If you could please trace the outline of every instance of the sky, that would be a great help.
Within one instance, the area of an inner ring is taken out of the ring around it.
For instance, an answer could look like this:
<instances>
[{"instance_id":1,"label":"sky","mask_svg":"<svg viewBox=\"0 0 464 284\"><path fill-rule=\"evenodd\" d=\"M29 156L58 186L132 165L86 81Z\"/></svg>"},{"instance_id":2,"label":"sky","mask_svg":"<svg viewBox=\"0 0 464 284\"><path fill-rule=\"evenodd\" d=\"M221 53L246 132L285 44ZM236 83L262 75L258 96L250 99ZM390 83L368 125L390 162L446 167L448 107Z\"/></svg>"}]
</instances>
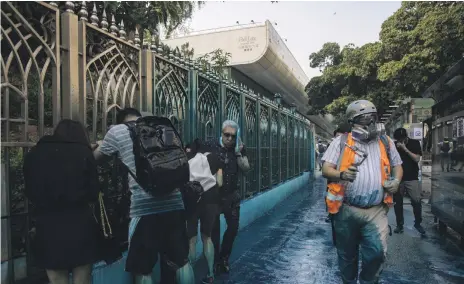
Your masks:
<instances>
[{"instance_id":1,"label":"sky","mask_svg":"<svg viewBox=\"0 0 464 284\"><path fill-rule=\"evenodd\" d=\"M188 26L194 31L236 25L237 20L241 24L248 24L252 20L257 23L267 20L277 23L275 27L280 36L287 40L286 44L309 78L320 75L319 69L309 68L309 55L313 52L317 52L325 42L336 42L343 46L350 43L360 46L366 43L378 40L381 24L401 6L401 2L335 2L325 1L315 2L279 1L278 3L250 1L220 1L214 2L207 2L200 10L196 10Z\"/></svg>"}]
</instances>

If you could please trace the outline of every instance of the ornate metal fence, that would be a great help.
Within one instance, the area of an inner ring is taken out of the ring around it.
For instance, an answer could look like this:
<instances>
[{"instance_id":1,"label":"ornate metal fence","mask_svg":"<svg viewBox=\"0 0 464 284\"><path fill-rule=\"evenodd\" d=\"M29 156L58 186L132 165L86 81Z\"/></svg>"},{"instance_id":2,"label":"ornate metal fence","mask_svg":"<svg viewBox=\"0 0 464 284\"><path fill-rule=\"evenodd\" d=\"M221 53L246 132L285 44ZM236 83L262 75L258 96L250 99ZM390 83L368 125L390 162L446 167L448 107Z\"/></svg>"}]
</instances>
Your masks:
<instances>
[{"instance_id":1,"label":"ornate metal fence","mask_svg":"<svg viewBox=\"0 0 464 284\"><path fill-rule=\"evenodd\" d=\"M97 14L96 8L72 2L49 3L39 2L1 2L1 129L1 181L2 283L33 283L44 276L43 272L35 268L29 253L29 233L34 224L28 201L24 194L24 183L22 175L23 156L43 135L52 133L54 126L63 118L79 119L85 125L93 141L103 138L109 126L115 123L116 110L129 106L170 118L181 134L186 143L197 137L204 140L219 137L222 120L231 119L239 123L252 171L242 177L240 187L243 199L249 198L311 168L313 137L308 120L293 111L284 108L241 85L223 79L211 70L203 70L190 60L184 60L176 54L163 54L162 48L154 43L140 42L139 33L135 30L129 37L122 22L117 24L113 15ZM127 187L127 173L115 159L110 164L100 168L100 182L107 192L109 215L123 248L127 237L129 195Z\"/></svg>"}]
</instances>

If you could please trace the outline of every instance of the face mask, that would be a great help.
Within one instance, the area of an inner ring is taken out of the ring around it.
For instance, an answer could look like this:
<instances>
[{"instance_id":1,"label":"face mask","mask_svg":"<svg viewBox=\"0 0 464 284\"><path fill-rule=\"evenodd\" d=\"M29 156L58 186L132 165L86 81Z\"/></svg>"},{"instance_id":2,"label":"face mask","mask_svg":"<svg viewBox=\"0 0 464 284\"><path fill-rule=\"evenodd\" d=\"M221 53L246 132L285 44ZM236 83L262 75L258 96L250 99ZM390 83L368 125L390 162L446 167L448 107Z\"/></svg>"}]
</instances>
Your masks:
<instances>
[{"instance_id":1,"label":"face mask","mask_svg":"<svg viewBox=\"0 0 464 284\"><path fill-rule=\"evenodd\" d=\"M372 123L367 126L361 127L357 126L352 128L352 136L354 140L367 142L365 141L371 141L376 139L380 136L385 134L385 127L383 123Z\"/></svg>"}]
</instances>

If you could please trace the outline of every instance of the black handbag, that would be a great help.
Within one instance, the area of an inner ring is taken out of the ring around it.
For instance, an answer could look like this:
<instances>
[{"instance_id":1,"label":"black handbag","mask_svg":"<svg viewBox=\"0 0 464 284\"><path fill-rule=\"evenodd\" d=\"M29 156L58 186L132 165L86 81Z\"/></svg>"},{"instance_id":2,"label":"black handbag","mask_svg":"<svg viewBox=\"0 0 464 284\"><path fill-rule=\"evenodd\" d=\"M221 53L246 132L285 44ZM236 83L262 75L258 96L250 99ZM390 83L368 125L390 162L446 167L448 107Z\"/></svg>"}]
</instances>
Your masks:
<instances>
[{"instance_id":1,"label":"black handbag","mask_svg":"<svg viewBox=\"0 0 464 284\"><path fill-rule=\"evenodd\" d=\"M120 245L118 241L113 234L113 233L107 214L102 192L100 192L98 198L98 212L95 207L93 211L98 228L98 235L99 251L101 259L105 261L108 265L113 263L117 261L122 258L122 253Z\"/></svg>"},{"instance_id":2,"label":"black handbag","mask_svg":"<svg viewBox=\"0 0 464 284\"><path fill-rule=\"evenodd\" d=\"M201 199L202 195L204 191L203 188L199 182L195 181L191 181L187 183L181 188L181 191L184 203L185 210L187 213L190 212L195 212L197 205Z\"/></svg>"}]
</instances>

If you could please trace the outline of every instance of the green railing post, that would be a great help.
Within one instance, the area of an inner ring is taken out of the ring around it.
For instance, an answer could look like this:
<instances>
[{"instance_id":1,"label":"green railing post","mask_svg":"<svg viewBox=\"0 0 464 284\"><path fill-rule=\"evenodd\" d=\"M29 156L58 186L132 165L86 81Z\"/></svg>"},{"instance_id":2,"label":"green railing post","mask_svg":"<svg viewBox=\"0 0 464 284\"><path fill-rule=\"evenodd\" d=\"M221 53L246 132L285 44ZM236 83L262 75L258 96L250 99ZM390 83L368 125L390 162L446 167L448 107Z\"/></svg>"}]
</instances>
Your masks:
<instances>
[{"instance_id":1,"label":"green railing post","mask_svg":"<svg viewBox=\"0 0 464 284\"><path fill-rule=\"evenodd\" d=\"M284 178L288 179L290 177L290 173L289 154L290 153L289 148L289 134L288 134L290 129L289 128L289 117L287 113L285 121L286 125L286 136L287 140L286 147L287 148L286 151L287 154L286 159L286 168L287 166L286 177Z\"/></svg>"},{"instance_id":2,"label":"green railing post","mask_svg":"<svg viewBox=\"0 0 464 284\"><path fill-rule=\"evenodd\" d=\"M268 122L269 120L268 127L268 141L269 161L269 187L272 187L273 183L273 170L272 151L273 147L272 132L272 114L273 110L271 106L268 106Z\"/></svg>"},{"instance_id":3,"label":"green railing post","mask_svg":"<svg viewBox=\"0 0 464 284\"><path fill-rule=\"evenodd\" d=\"M189 78L188 82L189 112L187 123L187 127L189 131L188 139L189 143L193 138L197 136L197 107L198 75L198 71L194 69L189 69L188 78Z\"/></svg>"},{"instance_id":4,"label":"green railing post","mask_svg":"<svg viewBox=\"0 0 464 284\"><path fill-rule=\"evenodd\" d=\"M260 192L262 183L261 178L261 163L262 165L261 156L261 140L262 138L260 134L260 118L261 108L259 94L258 95L255 102L256 102L256 119L257 139L256 152L257 150L257 157L256 166L258 170L257 172L257 176L258 192L259 190Z\"/></svg>"},{"instance_id":5,"label":"green railing post","mask_svg":"<svg viewBox=\"0 0 464 284\"><path fill-rule=\"evenodd\" d=\"M239 123L241 131L241 139L244 144L247 138L246 136L247 134L246 128L245 107L245 103L246 97L244 93L240 92L240 118L238 123ZM244 174L242 174L241 183L241 196L245 196L246 190L246 183L245 179Z\"/></svg>"},{"instance_id":6,"label":"green railing post","mask_svg":"<svg viewBox=\"0 0 464 284\"><path fill-rule=\"evenodd\" d=\"M226 81L221 81L219 88L219 108L220 122L221 126L219 127L219 131L221 131L223 130L221 129L223 121L226 119L225 105L226 103L226 92L227 88ZM222 135L221 134L220 132L216 134L218 135Z\"/></svg>"},{"instance_id":7,"label":"green railing post","mask_svg":"<svg viewBox=\"0 0 464 284\"><path fill-rule=\"evenodd\" d=\"M141 54L141 65L140 63L141 69L141 84L142 110L152 113L154 112L153 107L153 84L152 86L153 80L153 59L152 60L153 55L150 50L144 49Z\"/></svg>"}]
</instances>

